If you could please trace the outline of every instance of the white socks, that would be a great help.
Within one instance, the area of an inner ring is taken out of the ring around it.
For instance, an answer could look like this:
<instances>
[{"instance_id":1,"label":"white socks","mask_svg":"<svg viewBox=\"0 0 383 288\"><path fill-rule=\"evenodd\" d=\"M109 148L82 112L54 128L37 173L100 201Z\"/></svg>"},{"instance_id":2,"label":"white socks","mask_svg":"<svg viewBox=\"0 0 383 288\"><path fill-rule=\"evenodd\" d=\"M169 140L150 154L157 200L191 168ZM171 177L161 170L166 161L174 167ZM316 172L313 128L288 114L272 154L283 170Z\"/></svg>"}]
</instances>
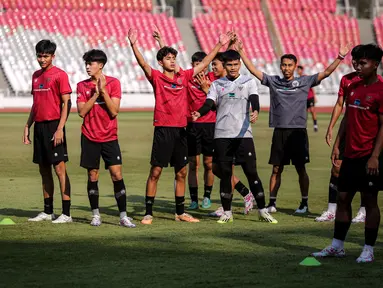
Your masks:
<instances>
[{"instance_id":1,"label":"white socks","mask_svg":"<svg viewBox=\"0 0 383 288\"><path fill-rule=\"evenodd\" d=\"M331 246L337 249L338 250L340 250L344 248L344 241L337 239L333 238Z\"/></svg>"}]
</instances>

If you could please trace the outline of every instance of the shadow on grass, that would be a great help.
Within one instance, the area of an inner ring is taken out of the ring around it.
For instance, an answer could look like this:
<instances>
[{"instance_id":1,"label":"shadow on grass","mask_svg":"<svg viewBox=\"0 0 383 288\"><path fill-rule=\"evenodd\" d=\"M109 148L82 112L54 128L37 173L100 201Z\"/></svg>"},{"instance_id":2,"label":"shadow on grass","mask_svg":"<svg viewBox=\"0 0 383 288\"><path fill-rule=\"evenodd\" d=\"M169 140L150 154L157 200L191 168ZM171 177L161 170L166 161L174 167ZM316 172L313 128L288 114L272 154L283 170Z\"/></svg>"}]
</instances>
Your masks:
<instances>
[{"instance_id":1,"label":"shadow on grass","mask_svg":"<svg viewBox=\"0 0 383 288\"><path fill-rule=\"evenodd\" d=\"M142 233L138 235L130 233L125 236L99 235L76 239L44 238L39 241L12 241L0 240L1 249L0 254L2 271L1 284L5 287L41 287L45 286L64 287L119 287L123 286L134 287L198 287L300 287L301 283L310 288L338 287L379 287L382 279L380 260L374 265L361 266L356 264L353 256L342 259L319 260L324 264L320 267L302 267L297 264L311 252L318 249L303 241L293 241L297 234L296 229L279 231L268 236L259 231L242 229L239 233L235 231L215 231L214 236L208 231L200 231L197 238L192 232L178 232L171 235ZM308 229L307 234L323 234L323 229ZM62 276L63 267L70 267L70 276ZM222 273L223 268L229 268L230 273ZM352 255L356 252L353 248Z\"/></svg>"}]
</instances>

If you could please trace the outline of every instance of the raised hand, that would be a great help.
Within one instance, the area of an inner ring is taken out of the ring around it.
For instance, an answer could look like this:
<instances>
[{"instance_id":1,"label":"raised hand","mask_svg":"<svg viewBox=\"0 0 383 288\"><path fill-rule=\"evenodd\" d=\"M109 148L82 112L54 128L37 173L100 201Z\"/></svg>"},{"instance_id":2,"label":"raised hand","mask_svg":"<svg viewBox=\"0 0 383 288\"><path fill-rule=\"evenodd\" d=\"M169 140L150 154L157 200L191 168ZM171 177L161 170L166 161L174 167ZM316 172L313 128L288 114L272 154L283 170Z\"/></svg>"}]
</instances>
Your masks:
<instances>
[{"instance_id":1,"label":"raised hand","mask_svg":"<svg viewBox=\"0 0 383 288\"><path fill-rule=\"evenodd\" d=\"M98 89L96 91L98 90L98 93L102 94L105 90L106 84L106 79L104 75L102 74L100 78L98 79L97 83L97 87Z\"/></svg>"},{"instance_id":2,"label":"raised hand","mask_svg":"<svg viewBox=\"0 0 383 288\"><path fill-rule=\"evenodd\" d=\"M159 28L155 25L153 25L153 33L152 35L155 40L159 42L161 40L162 36L159 30Z\"/></svg>"},{"instance_id":3,"label":"raised hand","mask_svg":"<svg viewBox=\"0 0 383 288\"><path fill-rule=\"evenodd\" d=\"M234 38L235 33L232 31L228 31L228 32L224 34L220 34L219 39L220 44L223 46L225 45Z\"/></svg>"},{"instance_id":4,"label":"raised hand","mask_svg":"<svg viewBox=\"0 0 383 288\"><path fill-rule=\"evenodd\" d=\"M128 34L128 38L132 46L133 45L137 42L138 37L138 33L137 29L131 28L129 28Z\"/></svg>"},{"instance_id":5,"label":"raised hand","mask_svg":"<svg viewBox=\"0 0 383 288\"><path fill-rule=\"evenodd\" d=\"M202 73L200 73L196 75L195 78L196 83L198 83L201 87L202 90L207 94L208 91L211 85L211 83L209 79Z\"/></svg>"},{"instance_id":6,"label":"raised hand","mask_svg":"<svg viewBox=\"0 0 383 288\"><path fill-rule=\"evenodd\" d=\"M348 43L347 45L341 47L339 51L339 54L344 57L348 54L353 47L353 44L352 43Z\"/></svg>"}]
</instances>

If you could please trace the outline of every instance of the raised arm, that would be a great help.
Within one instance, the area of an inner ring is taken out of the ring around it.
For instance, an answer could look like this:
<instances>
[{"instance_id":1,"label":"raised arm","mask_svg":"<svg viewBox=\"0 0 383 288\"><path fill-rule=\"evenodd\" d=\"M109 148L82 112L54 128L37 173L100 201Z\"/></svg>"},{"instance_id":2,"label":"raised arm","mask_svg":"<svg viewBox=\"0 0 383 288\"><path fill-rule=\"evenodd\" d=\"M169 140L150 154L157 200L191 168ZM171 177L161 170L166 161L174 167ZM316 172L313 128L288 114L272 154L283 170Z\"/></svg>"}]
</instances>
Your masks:
<instances>
[{"instance_id":1,"label":"raised arm","mask_svg":"<svg viewBox=\"0 0 383 288\"><path fill-rule=\"evenodd\" d=\"M247 57L243 47L243 42L240 40L238 40L236 45L234 46L239 53L243 62L247 68L250 72L252 74L259 80L262 81L263 79L263 72L257 69L249 58Z\"/></svg>"},{"instance_id":2,"label":"raised arm","mask_svg":"<svg viewBox=\"0 0 383 288\"><path fill-rule=\"evenodd\" d=\"M166 46L166 44L162 36L162 34L159 29L156 25L153 25L153 33L152 35L153 37L157 42L160 48L162 48ZM176 61L175 65L176 63L175 71L176 73L180 71L180 67Z\"/></svg>"},{"instance_id":3,"label":"raised arm","mask_svg":"<svg viewBox=\"0 0 383 288\"><path fill-rule=\"evenodd\" d=\"M147 78L151 77L151 70L152 70L150 66L145 60L143 56L139 50L137 46L137 42L138 34L136 29L130 28L128 34L128 36L133 52L138 63L143 70Z\"/></svg>"},{"instance_id":4,"label":"raised arm","mask_svg":"<svg viewBox=\"0 0 383 288\"><path fill-rule=\"evenodd\" d=\"M219 38L219 41L213 49L198 65L194 67L194 72L193 76L195 76L206 68L214 58L221 48L223 46L229 42L234 36L234 31L230 31L225 34L221 34Z\"/></svg>"},{"instance_id":5,"label":"raised arm","mask_svg":"<svg viewBox=\"0 0 383 288\"><path fill-rule=\"evenodd\" d=\"M352 48L352 44L350 43L349 43L345 46L340 48L338 56L325 70L325 71L319 73L318 76L318 82L319 82L328 77L333 73L338 66L344 59Z\"/></svg>"}]
</instances>

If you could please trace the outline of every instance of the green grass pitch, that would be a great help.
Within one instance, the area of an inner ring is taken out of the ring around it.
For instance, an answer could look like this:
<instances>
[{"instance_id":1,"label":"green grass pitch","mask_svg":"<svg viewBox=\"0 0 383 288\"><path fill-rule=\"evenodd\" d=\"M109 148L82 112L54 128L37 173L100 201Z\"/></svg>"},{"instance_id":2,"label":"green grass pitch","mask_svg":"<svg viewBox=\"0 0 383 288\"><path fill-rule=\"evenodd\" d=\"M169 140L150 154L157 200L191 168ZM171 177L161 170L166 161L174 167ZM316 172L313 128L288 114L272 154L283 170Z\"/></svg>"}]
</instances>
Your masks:
<instances>
[{"instance_id":1,"label":"green grass pitch","mask_svg":"<svg viewBox=\"0 0 383 288\"><path fill-rule=\"evenodd\" d=\"M102 227L91 227L89 223L91 215L86 190L86 171L79 167L81 119L75 114L71 114L67 127L69 157L68 170L72 185L72 213L75 223L55 226L50 223L28 223L27 218L36 215L42 208L41 182L37 166L32 163L32 147L21 144L21 137L28 114L0 114L0 219L9 217L17 223L13 226L0 226L0 287L205 287L377 287L381 287L382 278L383 252L380 236L375 251L376 260L374 264L362 265L355 262L360 253L364 238L364 227L359 224L352 224L345 248L348 256L344 259L323 259L320 267L303 267L298 265L309 253L323 248L331 242L333 223L315 223L313 219L326 207L330 169L330 148L325 144L324 136L330 115L319 115L319 133L312 132L312 122L309 116L309 128L311 163L307 166L310 179L309 207L312 214L306 217L296 217L291 214L299 206L300 196L296 172L293 167L285 167L277 204L280 211L274 215L280 224L275 225L259 222L255 210L248 216L242 215L243 201L237 193L233 204L234 224L220 225L206 215L219 205L218 191L219 183L215 182L213 193L213 205L210 211L200 210L192 214L200 218L202 222L195 224L174 222L173 169L165 169L160 180L154 208L155 219L151 227L138 224L144 213L145 182L148 174L153 131L152 122L152 113L131 113L119 114L119 136L123 159L123 173L127 188L129 216L133 217L138 227L134 230L118 227L118 213L113 194L113 187L107 171L102 170L99 182L100 194L100 207L103 223ZM261 113L259 122L253 126L259 172L268 196L268 185L271 167L268 163L272 131L268 126L268 114ZM61 214L61 201L56 180L55 213ZM353 207L354 216L360 201L360 196L356 195ZM236 174L245 182L245 178L240 168L236 168ZM200 172L200 197L203 184ZM187 189L186 206L190 203Z\"/></svg>"}]
</instances>

